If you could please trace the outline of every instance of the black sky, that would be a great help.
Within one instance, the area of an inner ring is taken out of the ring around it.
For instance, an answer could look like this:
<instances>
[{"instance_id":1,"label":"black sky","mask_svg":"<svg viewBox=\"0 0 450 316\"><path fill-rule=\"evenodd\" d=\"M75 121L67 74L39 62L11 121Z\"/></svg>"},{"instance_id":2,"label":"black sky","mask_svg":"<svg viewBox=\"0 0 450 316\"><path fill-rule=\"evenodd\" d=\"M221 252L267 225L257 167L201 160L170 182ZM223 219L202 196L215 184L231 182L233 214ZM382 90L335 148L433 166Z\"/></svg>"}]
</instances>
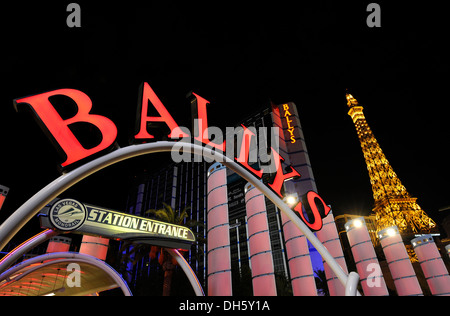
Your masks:
<instances>
[{"instance_id":1,"label":"black sky","mask_svg":"<svg viewBox=\"0 0 450 316\"><path fill-rule=\"evenodd\" d=\"M133 135L139 84L144 81L150 84L179 125L190 126L190 106L185 96L191 90L210 101L209 124L215 126L232 126L236 119L250 114L271 100L276 103L292 101L297 105L319 193L336 213L369 213L373 202L369 178L353 124L347 113L345 89L349 89L362 105L369 124L389 161L405 186L427 213L437 220L443 215L437 210L450 204L449 190L448 143L449 136L447 106L449 63L447 7L429 2L422 6L406 3L377 2L381 7L381 28L369 28L366 23L368 1L317 1L283 4L265 2L249 7L238 3L176 4L171 1L109 2L76 1L81 7L81 28L69 28L66 24L68 0L57 4L38 2L14 4L2 10L1 30L3 82L0 97L1 172L0 183L11 189L0 215L2 221L41 188L59 176L56 166L63 161L28 112L14 112L12 99L62 88L73 88L85 92L93 102L93 113L106 116L114 121L119 131L117 142L124 148ZM90 203L121 210L125 206L130 178L143 169L156 168L164 164L162 155L154 155L115 165L79 183L64 194Z\"/></svg>"}]
</instances>

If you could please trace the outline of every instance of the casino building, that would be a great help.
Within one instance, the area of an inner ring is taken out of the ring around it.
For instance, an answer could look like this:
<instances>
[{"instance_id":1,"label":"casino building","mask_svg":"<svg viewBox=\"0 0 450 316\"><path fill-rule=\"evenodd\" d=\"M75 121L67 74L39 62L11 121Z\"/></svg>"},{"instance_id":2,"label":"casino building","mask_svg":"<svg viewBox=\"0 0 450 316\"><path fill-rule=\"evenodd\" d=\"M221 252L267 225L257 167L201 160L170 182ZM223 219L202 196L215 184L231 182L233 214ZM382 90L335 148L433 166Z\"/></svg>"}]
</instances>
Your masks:
<instances>
[{"instance_id":1,"label":"casino building","mask_svg":"<svg viewBox=\"0 0 450 316\"><path fill-rule=\"evenodd\" d=\"M291 102L276 105L271 103L247 118L234 123L226 122L226 144L211 142L207 127L206 99L192 93L191 104L194 125L192 137L177 125L147 82L143 82L138 110L139 133L133 138L144 143L114 150L76 168L50 183L26 202L1 224L0 230L2 249L29 219L37 215L44 230L19 245L0 259L0 295L16 296L55 295L87 295L119 288L128 296L139 287L147 286L141 294L149 295L153 283L163 276L163 295L169 295L170 283L175 267L179 266L196 295L221 296L241 295L270 296L279 295L314 296L323 294L314 276L319 275L330 296L356 295L360 288L365 296L386 296L394 289L399 296L419 296L425 293L412 263L419 263L431 295L450 295L450 276L432 234L415 234L411 240L402 238L400 233L405 230L406 218L421 218L427 229L436 227L404 189L388 164L367 124L360 105L351 95L347 94L349 113L355 124L366 161L371 175L375 201L378 196L397 189L404 192L394 199L388 194L388 202L378 201L375 218L349 215L334 217L331 207L318 194L297 107ZM91 101L81 90L61 89L42 94L15 100L14 105L25 103L37 111L33 112L44 130L50 134L66 153L67 159L61 166L66 167L114 146L118 128L106 117L87 113ZM125 213L58 196L77 182L107 166L140 155L163 152L172 155L156 171L137 174L127 186ZM64 95L72 99L79 109L87 112L73 122L84 122L98 127L102 135L101 144L89 149L84 148L67 125L74 124L60 118L49 98L57 95ZM179 141L147 141L154 138L147 130L148 123L164 122L171 130L169 138L184 137ZM16 263L47 240L46 254ZM386 206L414 205L414 211L396 209L396 221L390 221L393 210ZM0 186L0 209L10 189ZM161 116L149 116L148 108L151 103ZM349 275L344 252L353 258ZM391 191L387 190L381 178L392 181ZM320 251L320 257L309 241ZM158 265L154 259L159 251ZM390 279L384 276L389 271Z\"/></svg>"},{"instance_id":2,"label":"casino building","mask_svg":"<svg viewBox=\"0 0 450 316\"><path fill-rule=\"evenodd\" d=\"M127 186L125 214L68 198L50 198L48 194L69 186L60 181L51 182L52 190L47 189L30 200L45 197L40 207L22 207L19 217L35 209L44 231L25 241L0 259L0 296L88 295L120 288L125 296L135 292L142 295L161 295L159 288L163 281L164 294L169 294L165 281L178 264L196 295L220 296L241 295L268 296L280 295L313 296L325 294L315 277L327 285L326 290L331 296L356 295L356 281L365 296L385 296L395 292L400 296L450 295L450 278L432 235L420 234L410 241L419 261L413 266L398 227L390 226L379 230L377 217L345 214L336 217L318 194L296 104L290 102L278 105L269 104L246 119L233 123L225 122L237 128L226 129L226 156L233 159L223 164L205 158L212 157L220 161L222 154L213 155L203 147L181 142L175 143L187 145L184 153L204 151L200 158L176 163L173 155L176 150L173 142L157 142L120 149L90 162L91 166L112 161L137 150L148 152L171 151L166 165L158 165L159 170L137 174ZM184 223L156 218L156 211L168 207L177 212L188 211ZM47 246L41 254L17 263L43 245ZM0 209L10 189L0 186ZM352 114L362 110L348 94ZM310 244L304 233L320 251L326 262ZM177 279L177 287L186 295L181 279ZM165 248L158 260L154 260L158 251L157 247ZM306 229L299 230L306 225L315 231L316 238ZM355 280L348 270L357 271L359 279ZM207 145L209 138L203 135L201 141ZM204 108L207 101L197 96ZM76 175L81 167L66 177ZM272 169L274 162L282 164ZM235 151L228 156L229 147ZM11 229L3 223L2 228Z\"/></svg>"},{"instance_id":3,"label":"casino building","mask_svg":"<svg viewBox=\"0 0 450 316\"><path fill-rule=\"evenodd\" d=\"M163 203L171 206L175 210L182 210L188 207L190 220L205 224L192 229L205 239L209 232L206 224L208 209L207 205L208 193L212 190L207 188L208 176L211 171L211 163L203 162L191 162L173 163L155 172L136 175L130 188L127 205L127 212L141 216L149 216L146 211L152 209L163 209ZM285 194L300 197L312 190L317 192L316 186L301 125L297 108L293 102L279 105L269 104L245 119L235 123L235 126L253 127L257 130L263 126L268 133L274 127L279 129L279 152L283 160L282 167L291 166L300 173L301 178L287 180L284 185ZM242 270L251 267L251 257L249 249L249 235L248 218L246 212L245 189L246 181L232 171L227 168L226 173L226 184L227 188L231 268L234 279L238 275L242 275ZM284 228L289 225L288 221L282 218L279 210L271 201L265 198L265 203L267 215L268 235L270 239L271 250L275 276L288 279L309 277L314 284L314 271L324 269L321 256L303 236L306 247L300 256L312 261L311 271L305 275L293 276L288 263L297 260L288 256L286 245L290 243L294 244L295 238L287 241ZM187 259L203 286L207 288L207 257L208 251L205 243L192 246ZM158 267L151 264L149 258L144 258L134 266L129 267L133 281L144 274L148 276ZM271 174L265 173L262 178L263 183L271 182ZM257 163L251 166L258 169Z\"/></svg>"}]
</instances>

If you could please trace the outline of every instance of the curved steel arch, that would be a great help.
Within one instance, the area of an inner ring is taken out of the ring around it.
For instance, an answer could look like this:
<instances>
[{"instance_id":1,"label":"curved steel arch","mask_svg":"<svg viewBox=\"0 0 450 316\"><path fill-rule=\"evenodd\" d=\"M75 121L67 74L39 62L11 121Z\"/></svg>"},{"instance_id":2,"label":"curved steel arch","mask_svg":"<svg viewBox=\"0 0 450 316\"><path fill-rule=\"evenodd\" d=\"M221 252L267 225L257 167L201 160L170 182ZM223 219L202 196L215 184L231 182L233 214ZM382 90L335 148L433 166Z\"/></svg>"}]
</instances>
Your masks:
<instances>
[{"instance_id":1,"label":"curved steel arch","mask_svg":"<svg viewBox=\"0 0 450 316\"><path fill-rule=\"evenodd\" d=\"M50 238L59 234L59 232L50 229L46 229L25 241L16 247L12 250L0 260L0 274L5 270L11 266L15 262L24 254Z\"/></svg>"},{"instance_id":2,"label":"curved steel arch","mask_svg":"<svg viewBox=\"0 0 450 316\"><path fill-rule=\"evenodd\" d=\"M59 234L59 232L51 229L46 229L27 240L15 248L9 253L0 260L0 282L1 280L1 273L8 268L24 254L50 238ZM185 259L178 250L174 249L166 249L169 253L178 263L186 275L193 288L194 291L197 296L204 296L204 292L202 287L195 274Z\"/></svg>"},{"instance_id":3,"label":"curved steel arch","mask_svg":"<svg viewBox=\"0 0 450 316\"><path fill-rule=\"evenodd\" d=\"M186 152L207 157L223 164L241 176L257 188L283 212L287 215L290 220L299 228L321 255L345 287L348 279L347 275L325 247L312 232L290 208L273 192L268 187L252 174L230 158L212 149L195 144L165 141L159 141L159 142L135 145L125 147L91 161L59 177L42 189L27 201L11 215L8 219L4 221L0 227L0 251L19 230L48 203L73 185L92 174L115 163L141 155L159 152L172 152L174 145L177 145L177 151L182 148L184 152Z\"/></svg>"},{"instance_id":4,"label":"curved steel arch","mask_svg":"<svg viewBox=\"0 0 450 316\"><path fill-rule=\"evenodd\" d=\"M52 259L56 259L41 264L21 275L17 279L22 278L28 274L47 265L62 262L82 262L90 264L102 270L110 276L121 289L125 296L132 296L131 292L126 283L123 279L113 268L103 261L94 257L89 255L71 252L56 252L38 256L22 262L11 268L0 275L0 281L8 278L18 272L25 267L35 263L46 261Z\"/></svg>"}]
</instances>

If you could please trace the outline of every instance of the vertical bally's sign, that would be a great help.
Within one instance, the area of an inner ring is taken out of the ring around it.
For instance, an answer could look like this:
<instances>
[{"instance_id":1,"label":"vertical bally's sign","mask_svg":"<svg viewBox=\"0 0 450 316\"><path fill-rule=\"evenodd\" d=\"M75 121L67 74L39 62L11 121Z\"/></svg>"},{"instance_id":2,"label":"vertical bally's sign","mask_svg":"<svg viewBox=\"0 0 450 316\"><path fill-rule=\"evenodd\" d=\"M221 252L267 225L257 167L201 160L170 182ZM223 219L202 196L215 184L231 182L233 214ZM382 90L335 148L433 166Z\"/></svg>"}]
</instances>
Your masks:
<instances>
[{"instance_id":1,"label":"vertical bally's sign","mask_svg":"<svg viewBox=\"0 0 450 316\"><path fill-rule=\"evenodd\" d=\"M288 104L283 104L283 111L284 115L287 125L287 131L288 129L290 141L292 144L296 142L296 140L294 134L294 127L290 125L293 121L291 118L292 114L290 112L290 108Z\"/></svg>"}]
</instances>

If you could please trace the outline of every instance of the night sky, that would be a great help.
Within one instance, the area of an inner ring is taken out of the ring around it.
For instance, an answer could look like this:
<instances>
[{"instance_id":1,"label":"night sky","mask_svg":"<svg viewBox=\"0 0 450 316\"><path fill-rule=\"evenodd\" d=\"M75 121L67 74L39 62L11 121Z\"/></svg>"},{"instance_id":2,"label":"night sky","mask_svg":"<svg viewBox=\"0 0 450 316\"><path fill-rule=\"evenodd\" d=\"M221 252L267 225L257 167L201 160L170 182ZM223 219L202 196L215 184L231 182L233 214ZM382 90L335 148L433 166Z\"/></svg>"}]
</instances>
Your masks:
<instances>
[{"instance_id":1,"label":"night sky","mask_svg":"<svg viewBox=\"0 0 450 316\"><path fill-rule=\"evenodd\" d=\"M120 2L108 2L76 1L81 6L81 28L69 28L66 24L68 0L55 5L41 2L12 4L2 9L1 28L2 54L0 108L1 156L0 183L11 188L0 215L2 221L39 190L59 176L57 167L63 160L27 111L14 112L13 99L63 88L78 89L87 94L93 102L92 113L109 117L118 127L117 143L124 148L133 136L140 82L148 82L180 126L190 126L190 105L185 94L193 91L210 101L208 116L210 126L229 126L266 105L270 100L276 104L291 101L297 105L319 193L333 208L334 214L351 213L367 215L372 208L373 200L369 178L358 139L346 105L345 93L348 88L363 107L367 121L391 165L409 192L418 199L419 204L436 222L448 214L437 210L450 205L448 154L448 97L449 81L448 8L428 2L423 8L406 2L395 5L387 1L377 1L381 8L381 28L369 28L366 23L368 1L317 1L283 4L263 2L251 7L229 2L210 2L206 4L175 4L170 1ZM130 181L135 174L165 165L165 155L150 155L110 167L82 181L63 194L88 203L124 211ZM26 231L40 228L36 220L27 226Z\"/></svg>"}]
</instances>

